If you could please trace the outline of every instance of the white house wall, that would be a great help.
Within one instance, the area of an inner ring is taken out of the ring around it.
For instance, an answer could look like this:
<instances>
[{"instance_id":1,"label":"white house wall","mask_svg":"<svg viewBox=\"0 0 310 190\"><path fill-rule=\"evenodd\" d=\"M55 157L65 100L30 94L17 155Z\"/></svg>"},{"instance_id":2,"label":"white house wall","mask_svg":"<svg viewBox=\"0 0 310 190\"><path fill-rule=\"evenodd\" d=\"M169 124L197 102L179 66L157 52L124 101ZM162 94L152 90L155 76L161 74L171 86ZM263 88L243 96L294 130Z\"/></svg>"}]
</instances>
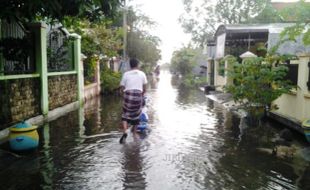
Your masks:
<instances>
[{"instance_id":1,"label":"white house wall","mask_svg":"<svg viewBox=\"0 0 310 190\"><path fill-rule=\"evenodd\" d=\"M219 66L219 60L215 60L214 75L214 79L215 79L214 81L216 89L221 91L223 90L223 86L226 85L226 78L218 74Z\"/></svg>"},{"instance_id":2,"label":"white house wall","mask_svg":"<svg viewBox=\"0 0 310 190\"><path fill-rule=\"evenodd\" d=\"M310 91L308 91L307 83L308 81L309 71L308 64L310 55L301 55L299 56L298 79L298 87L296 90L289 94L285 94L283 95L275 101L272 103L275 104L279 107L279 109L272 112L280 114L290 119L296 120L300 122L310 118Z\"/></svg>"},{"instance_id":3,"label":"white house wall","mask_svg":"<svg viewBox=\"0 0 310 190\"><path fill-rule=\"evenodd\" d=\"M218 59L223 58L225 55L225 47L226 33L222 34L218 36L217 35L216 44L215 58Z\"/></svg>"}]
</instances>

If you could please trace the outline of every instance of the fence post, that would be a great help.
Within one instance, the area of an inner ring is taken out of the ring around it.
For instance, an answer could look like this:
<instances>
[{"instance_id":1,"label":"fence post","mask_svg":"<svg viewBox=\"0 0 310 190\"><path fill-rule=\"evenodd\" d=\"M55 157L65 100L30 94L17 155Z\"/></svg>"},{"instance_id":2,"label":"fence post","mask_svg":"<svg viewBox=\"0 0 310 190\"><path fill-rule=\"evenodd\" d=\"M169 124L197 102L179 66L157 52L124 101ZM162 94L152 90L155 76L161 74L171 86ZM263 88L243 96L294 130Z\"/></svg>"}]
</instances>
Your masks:
<instances>
[{"instance_id":1,"label":"fence post","mask_svg":"<svg viewBox=\"0 0 310 190\"><path fill-rule=\"evenodd\" d=\"M47 115L49 110L48 93L48 85L47 64L47 56L46 35L47 25L43 23L32 23L34 24L30 24L35 33L35 52L36 72L41 75L40 76L40 81L41 89L40 87L41 101L41 110L43 115L45 116Z\"/></svg>"},{"instance_id":2,"label":"fence post","mask_svg":"<svg viewBox=\"0 0 310 190\"><path fill-rule=\"evenodd\" d=\"M4 67L2 54L0 54L0 76L3 75L4 75ZM2 23L0 19L0 40L2 37Z\"/></svg>"},{"instance_id":3,"label":"fence post","mask_svg":"<svg viewBox=\"0 0 310 190\"><path fill-rule=\"evenodd\" d=\"M95 82L97 83L97 87L96 91L97 89L97 94L95 95L99 95L101 90L100 74L100 60L98 59L96 63L95 74Z\"/></svg>"},{"instance_id":4,"label":"fence post","mask_svg":"<svg viewBox=\"0 0 310 190\"><path fill-rule=\"evenodd\" d=\"M308 53L300 53L298 54L297 55L299 60L298 75L298 80L297 84L300 88L305 94L309 92L306 91L310 91L310 54Z\"/></svg>"},{"instance_id":5,"label":"fence post","mask_svg":"<svg viewBox=\"0 0 310 190\"><path fill-rule=\"evenodd\" d=\"M83 68L83 64L81 58L81 36L80 36L77 34L71 34L71 38L72 36L74 39L74 67L77 72L78 84L78 100L81 106L84 102L84 83Z\"/></svg>"}]
</instances>

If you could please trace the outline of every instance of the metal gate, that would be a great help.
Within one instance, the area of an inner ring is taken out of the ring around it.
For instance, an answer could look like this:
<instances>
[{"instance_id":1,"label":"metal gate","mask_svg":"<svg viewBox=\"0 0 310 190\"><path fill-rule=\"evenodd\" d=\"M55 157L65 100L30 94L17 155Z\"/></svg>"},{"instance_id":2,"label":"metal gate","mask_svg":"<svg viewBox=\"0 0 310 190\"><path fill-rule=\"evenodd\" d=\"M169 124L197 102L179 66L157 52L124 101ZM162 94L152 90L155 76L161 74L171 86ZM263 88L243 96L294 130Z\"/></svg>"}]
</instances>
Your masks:
<instances>
[{"instance_id":1,"label":"metal gate","mask_svg":"<svg viewBox=\"0 0 310 190\"><path fill-rule=\"evenodd\" d=\"M48 71L51 72L69 71L74 69L73 64L73 54L72 56L73 48L73 42L70 38L69 34L64 28L60 27L55 27L57 28L51 28L47 34L47 59Z\"/></svg>"},{"instance_id":2,"label":"metal gate","mask_svg":"<svg viewBox=\"0 0 310 190\"><path fill-rule=\"evenodd\" d=\"M0 59L2 67L3 66L0 70L0 74L8 75L11 74L20 74L35 73L35 44L34 35L31 31L27 31L22 25L15 22L7 23L9 22L2 21L1 24L0 37L1 35L0 42L0 50L1 54Z\"/></svg>"}]
</instances>

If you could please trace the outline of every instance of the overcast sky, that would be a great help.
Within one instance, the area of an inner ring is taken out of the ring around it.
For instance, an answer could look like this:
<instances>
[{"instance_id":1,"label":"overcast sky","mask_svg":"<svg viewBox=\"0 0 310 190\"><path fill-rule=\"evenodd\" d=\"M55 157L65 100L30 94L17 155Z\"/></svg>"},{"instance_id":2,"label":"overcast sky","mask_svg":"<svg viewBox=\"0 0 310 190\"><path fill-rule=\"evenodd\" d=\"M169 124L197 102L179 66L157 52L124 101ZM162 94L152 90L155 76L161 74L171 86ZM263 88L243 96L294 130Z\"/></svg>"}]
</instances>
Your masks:
<instances>
[{"instance_id":1,"label":"overcast sky","mask_svg":"<svg viewBox=\"0 0 310 190\"><path fill-rule=\"evenodd\" d=\"M158 27L150 33L159 37L162 41L161 47L162 54L162 58L161 63L171 62L170 61L173 51L179 48L184 44L186 45L190 40L190 35L184 33L180 25L177 20L180 15L181 15L183 11L183 7L182 0L134 0L129 3L131 5L140 5L139 8L142 12L158 23Z\"/></svg>"}]
</instances>

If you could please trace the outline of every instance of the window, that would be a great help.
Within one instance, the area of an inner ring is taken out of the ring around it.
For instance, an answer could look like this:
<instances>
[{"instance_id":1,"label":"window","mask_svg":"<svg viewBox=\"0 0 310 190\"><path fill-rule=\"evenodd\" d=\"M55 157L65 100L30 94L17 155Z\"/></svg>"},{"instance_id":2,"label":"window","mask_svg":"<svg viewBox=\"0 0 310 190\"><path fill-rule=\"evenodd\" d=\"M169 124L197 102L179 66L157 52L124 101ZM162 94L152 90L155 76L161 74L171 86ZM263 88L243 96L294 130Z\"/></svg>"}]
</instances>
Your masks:
<instances>
[{"instance_id":1,"label":"window","mask_svg":"<svg viewBox=\"0 0 310 190\"><path fill-rule=\"evenodd\" d=\"M298 80L298 64L290 64L290 61L287 61L287 64L284 66L287 66L289 70L288 71L286 77L283 79L289 80L293 83L291 84L297 86Z\"/></svg>"}]
</instances>

